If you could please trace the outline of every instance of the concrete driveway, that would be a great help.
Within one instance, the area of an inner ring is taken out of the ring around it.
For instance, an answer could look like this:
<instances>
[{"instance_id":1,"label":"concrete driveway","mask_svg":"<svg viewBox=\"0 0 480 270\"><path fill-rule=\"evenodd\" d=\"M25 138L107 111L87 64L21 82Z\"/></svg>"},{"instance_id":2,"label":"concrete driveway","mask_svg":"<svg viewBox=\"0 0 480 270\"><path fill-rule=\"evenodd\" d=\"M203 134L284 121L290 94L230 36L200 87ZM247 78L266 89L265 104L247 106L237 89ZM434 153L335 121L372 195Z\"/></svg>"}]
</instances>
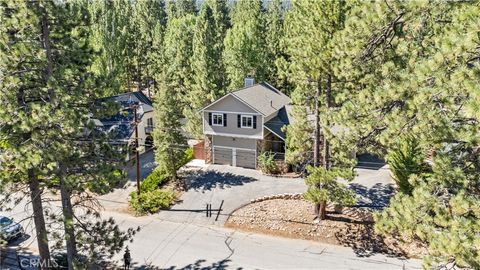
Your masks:
<instances>
[{"instance_id":1,"label":"concrete driveway","mask_svg":"<svg viewBox=\"0 0 480 270\"><path fill-rule=\"evenodd\" d=\"M307 188L302 178L279 178L262 175L261 172L255 170L223 165L205 165L202 167L187 173L187 183L189 188L181 197L181 201L176 204L168 211L162 211L158 214L160 219L175 222L183 222L201 224L212 224L223 225L229 214L239 207L248 203L253 199L264 196L285 193L295 193L304 192ZM222 201L224 201L221 212L216 222L216 212L214 211L211 217L206 217L205 210L207 203L211 204L214 210L219 208Z\"/></svg>"},{"instance_id":2,"label":"concrete driveway","mask_svg":"<svg viewBox=\"0 0 480 270\"><path fill-rule=\"evenodd\" d=\"M303 178L282 178L263 175L260 171L224 165L207 165L199 160L194 160L185 166L186 180L188 188L182 195L179 202L170 209L162 211L158 214L160 219L175 222L183 222L199 224L210 224L223 225L228 217L228 215L238 208L259 197L284 193L301 193L306 191L307 187ZM390 176L390 171L383 161L366 156L360 158L359 165L356 169L357 177L348 186L357 193L357 206L373 209L380 209L388 205L389 200L394 193L394 183ZM206 204L211 204L213 210L218 210L223 199L224 204L216 222L217 211L213 211L212 217L206 217Z\"/></svg>"},{"instance_id":3,"label":"concrete driveway","mask_svg":"<svg viewBox=\"0 0 480 270\"><path fill-rule=\"evenodd\" d=\"M366 154L358 157L358 164L355 170L357 174L356 178L348 185L357 193L357 206L364 207L376 210L380 209L386 206L388 206L390 198L395 194L395 183L391 177L391 173L387 164L382 160L371 155Z\"/></svg>"}]
</instances>

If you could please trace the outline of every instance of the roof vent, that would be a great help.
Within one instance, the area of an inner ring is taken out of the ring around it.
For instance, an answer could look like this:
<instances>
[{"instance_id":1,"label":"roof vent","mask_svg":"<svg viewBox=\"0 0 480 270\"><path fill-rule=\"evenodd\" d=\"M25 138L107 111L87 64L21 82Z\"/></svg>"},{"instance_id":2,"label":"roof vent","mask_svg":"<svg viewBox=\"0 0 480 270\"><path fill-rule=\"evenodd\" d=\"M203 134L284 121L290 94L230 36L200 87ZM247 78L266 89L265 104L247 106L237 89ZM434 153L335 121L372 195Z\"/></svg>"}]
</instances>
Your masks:
<instances>
[{"instance_id":1,"label":"roof vent","mask_svg":"<svg viewBox=\"0 0 480 270\"><path fill-rule=\"evenodd\" d=\"M245 87L250 87L254 85L255 83L255 81L253 77L249 76L248 75L245 79Z\"/></svg>"}]
</instances>

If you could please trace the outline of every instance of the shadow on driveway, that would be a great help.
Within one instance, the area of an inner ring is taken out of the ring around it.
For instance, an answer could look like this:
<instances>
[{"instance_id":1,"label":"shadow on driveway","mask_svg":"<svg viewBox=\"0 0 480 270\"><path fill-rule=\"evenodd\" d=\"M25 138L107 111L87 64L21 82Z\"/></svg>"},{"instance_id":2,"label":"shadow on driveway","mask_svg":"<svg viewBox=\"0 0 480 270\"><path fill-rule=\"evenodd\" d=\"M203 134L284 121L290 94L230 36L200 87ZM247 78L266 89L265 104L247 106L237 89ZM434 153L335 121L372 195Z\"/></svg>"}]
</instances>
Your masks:
<instances>
[{"instance_id":1,"label":"shadow on driveway","mask_svg":"<svg viewBox=\"0 0 480 270\"><path fill-rule=\"evenodd\" d=\"M248 183L252 182L257 181L257 179L245 176L228 173L213 171L196 171L192 172L187 172L186 178L187 190L192 189L199 190L197 189L206 190L211 190L215 188L222 188L220 189L229 188L232 186L239 186Z\"/></svg>"},{"instance_id":2,"label":"shadow on driveway","mask_svg":"<svg viewBox=\"0 0 480 270\"><path fill-rule=\"evenodd\" d=\"M379 208L383 208L388 206L390 199L395 193L395 189L393 184L386 184L378 183L369 188L361 184L353 183L348 186L357 194L361 197L357 199L356 207Z\"/></svg>"}]
</instances>

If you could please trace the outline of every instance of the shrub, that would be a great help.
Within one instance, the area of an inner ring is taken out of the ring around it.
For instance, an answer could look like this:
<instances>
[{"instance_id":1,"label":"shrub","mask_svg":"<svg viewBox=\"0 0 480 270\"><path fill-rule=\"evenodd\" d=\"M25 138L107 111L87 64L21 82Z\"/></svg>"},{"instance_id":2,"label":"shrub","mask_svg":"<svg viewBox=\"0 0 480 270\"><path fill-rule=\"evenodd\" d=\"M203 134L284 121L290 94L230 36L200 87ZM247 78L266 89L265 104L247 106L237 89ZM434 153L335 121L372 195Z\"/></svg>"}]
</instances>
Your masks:
<instances>
[{"instance_id":1,"label":"shrub","mask_svg":"<svg viewBox=\"0 0 480 270\"><path fill-rule=\"evenodd\" d=\"M420 146L417 140L410 135L400 139L398 144L388 154L387 160L394 179L401 193L410 195L412 192L414 187L410 180L410 176L420 174L427 171L427 170L424 164L425 157L424 150Z\"/></svg>"},{"instance_id":2,"label":"shrub","mask_svg":"<svg viewBox=\"0 0 480 270\"><path fill-rule=\"evenodd\" d=\"M165 209L169 207L173 203L174 197L174 191L170 189L158 189L150 191L142 192L140 196L140 201L136 191L132 192L130 195L129 205L139 214L152 213L157 213L161 209Z\"/></svg>"},{"instance_id":3,"label":"shrub","mask_svg":"<svg viewBox=\"0 0 480 270\"><path fill-rule=\"evenodd\" d=\"M176 167L177 170L186 164L191 160L193 159L193 148L187 148L184 153L184 154L181 159L177 162Z\"/></svg>"},{"instance_id":4,"label":"shrub","mask_svg":"<svg viewBox=\"0 0 480 270\"><path fill-rule=\"evenodd\" d=\"M157 189L169 179L168 175L164 172L157 168L146 178L145 178L141 184L141 190L144 192L153 191Z\"/></svg>"},{"instance_id":5,"label":"shrub","mask_svg":"<svg viewBox=\"0 0 480 270\"><path fill-rule=\"evenodd\" d=\"M258 162L259 166L262 171L263 172L269 174L275 174L279 172L278 166L277 165L274 159L274 154L270 152L263 152L258 158Z\"/></svg>"}]
</instances>

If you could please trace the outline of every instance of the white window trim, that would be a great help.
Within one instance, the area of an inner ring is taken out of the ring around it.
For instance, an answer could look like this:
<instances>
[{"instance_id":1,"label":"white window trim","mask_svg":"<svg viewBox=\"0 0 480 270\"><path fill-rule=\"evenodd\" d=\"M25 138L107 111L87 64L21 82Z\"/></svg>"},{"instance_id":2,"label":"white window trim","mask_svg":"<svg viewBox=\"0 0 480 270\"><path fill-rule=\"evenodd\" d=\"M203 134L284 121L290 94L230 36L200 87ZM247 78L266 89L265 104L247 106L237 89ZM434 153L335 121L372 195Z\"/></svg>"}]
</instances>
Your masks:
<instances>
[{"instance_id":1,"label":"white window trim","mask_svg":"<svg viewBox=\"0 0 480 270\"><path fill-rule=\"evenodd\" d=\"M244 128L253 129L253 119L253 115L241 115L240 121L241 123L241 128ZM243 118L250 118L251 120L251 124L252 124L249 128L249 126L244 126L243 123Z\"/></svg>"},{"instance_id":2,"label":"white window trim","mask_svg":"<svg viewBox=\"0 0 480 270\"><path fill-rule=\"evenodd\" d=\"M212 113L212 126L224 126L224 115L220 113ZM215 124L214 121L215 116L220 116L222 120L221 122L223 123L220 124Z\"/></svg>"}]
</instances>

